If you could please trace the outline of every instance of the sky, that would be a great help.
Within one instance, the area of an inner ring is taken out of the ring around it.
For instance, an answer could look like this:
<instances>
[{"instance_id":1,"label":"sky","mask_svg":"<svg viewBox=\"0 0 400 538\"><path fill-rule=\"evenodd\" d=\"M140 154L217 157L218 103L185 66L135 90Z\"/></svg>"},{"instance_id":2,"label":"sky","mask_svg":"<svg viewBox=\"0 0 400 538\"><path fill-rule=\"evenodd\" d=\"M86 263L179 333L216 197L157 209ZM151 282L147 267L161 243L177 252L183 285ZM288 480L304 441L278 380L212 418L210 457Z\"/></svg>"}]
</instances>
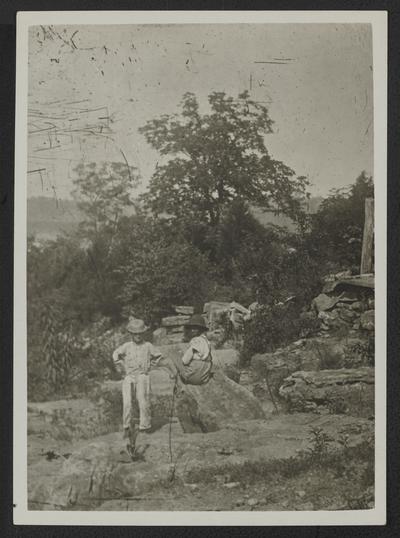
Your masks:
<instances>
[{"instance_id":1,"label":"sky","mask_svg":"<svg viewBox=\"0 0 400 538\"><path fill-rule=\"evenodd\" d=\"M331 189L344 187L353 182L363 169L373 174L373 76L371 27L365 24L268 24L134 25L30 27L29 37L28 144L28 196L53 196L70 199L75 166L81 162L119 161L137 167L141 180L141 191L147 186L159 158L137 129L158 115L176 113L184 92L193 92L198 98L202 111L207 111L207 96L214 91L223 91L235 97L247 88L252 98L265 104L274 123L273 132L264 138L271 157L282 161L298 174L307 176L312 184L310 191L313 196L326 196Z\"/></svg>"}]
</instances>

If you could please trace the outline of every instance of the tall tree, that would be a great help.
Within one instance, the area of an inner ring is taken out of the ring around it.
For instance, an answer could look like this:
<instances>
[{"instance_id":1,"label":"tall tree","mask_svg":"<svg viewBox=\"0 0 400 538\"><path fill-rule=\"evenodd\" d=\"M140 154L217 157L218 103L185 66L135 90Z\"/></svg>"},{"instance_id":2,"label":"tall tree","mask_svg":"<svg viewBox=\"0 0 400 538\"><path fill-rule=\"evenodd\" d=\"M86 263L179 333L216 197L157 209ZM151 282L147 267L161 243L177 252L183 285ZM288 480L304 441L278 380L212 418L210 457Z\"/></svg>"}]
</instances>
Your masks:
<instances>
[{"instance_id":1,"label":"tall tree","mask_svg":"<svg viewBox=\"0 0 400 538\"><path fill-rule=\"evenodd\" d=\"M79 164L74 170L76 177L74 181L75 188L73 195L83 215L83 229L88 233L96 234L101 226L115 225L123 213L125 208L133 204L131 197L132 191L138 184L138 177L136 169L123 162L110 162L99 165L95 163Z\"/></svg>"},{"instance_id":2,"label":"tall tree","mask_svg":"<svg viewBox=\"0 0 400 538\"><path fill-rule=\"evenodd\" d=\"M85 276L90 279L86 289L89 293L83 293L82 300L86 296L91 297L94 304L100 303L100 312L114 316L119 311L116 290L118 283L112 276L116 263L112 255L114 244L118 234L118 227L122 217L130 210L135 209L135 203L132 198L133 191L139 181L136 169L123 162L79 164L75 169L76 177L74 181L75 188L73 195L82 214L82 221L79 228L79 235L83 240L81 252L86 260L87 270L82 276L82 282Z\"/></svg>"},{"instance_id":3,"label":"tall tree","mask_svg":"<svg viewBox=\"0 0 400 538\"><path fill-rule=\"evenodd\" d=\"M164 115L148 122L140 130L150 144L165 158L156 168L145 197L148 206L156 214L165 213L173 217L189 221L195 219L215 226L220 223L224 209L235 199L241 199L268 209L280 211L294 218L301 214L301 201L305 196L308 183L305 177L297 177L294 171L283 163L271 157L265 145L265 135L272 132L273 123L265 106L251 99L247 91L242 93L235 99L222 92L212 92L208 98L210 111L204 114L200 113L198 101L192 93L186 93L182 99L180 114Z\"/></svg>"}]
</instances>

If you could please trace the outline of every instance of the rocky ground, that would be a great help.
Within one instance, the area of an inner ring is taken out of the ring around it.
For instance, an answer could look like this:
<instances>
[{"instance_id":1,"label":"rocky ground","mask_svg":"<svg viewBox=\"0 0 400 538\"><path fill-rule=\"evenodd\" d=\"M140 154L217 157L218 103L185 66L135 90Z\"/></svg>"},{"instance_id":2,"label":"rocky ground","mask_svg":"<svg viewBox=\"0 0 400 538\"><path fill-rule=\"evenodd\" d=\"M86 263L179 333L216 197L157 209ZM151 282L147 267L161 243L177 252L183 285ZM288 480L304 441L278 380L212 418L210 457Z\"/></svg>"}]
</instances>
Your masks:
<instances>
[{"instance_id":1,"label":"rocky ground","mask_svg":"<svg viewBox=\"0 0 400 538\"><path fill-rule=\"evenodd\" d=\"M28 403L28 488L29 508L33 510L337 510L366 509L374 507L374 367L373 344L374 322L373 280L368 276L329 281L305 315L321 320L321 331L312 337L301 339L273 352L255 355L246 369L240 368L238 352L233 349L215 349L213 353L214 377L203 387L179 387L177 393L173 392L174 384L166 370L156 369L151 372L153 433L137 435L134 462L128 453L121 432L121 381L92 382L82 398ZM165 319L159 345L165 358L182 353L185 345L174 340L168 332L189 312L177 312L177 316ZM94 341L107 357L125 335L109 331L100 338L88 338L88 345ZM161 343L167 337L171 340L166 346Z\"/></svg>"},{"instance_id":2,"label":"rocky ground","mask_svg":"<svg viewBox=\"0 0 400 538\"><path fill-rule=\"evenodd\" d=\"M141 458L133 463L128 456L120 433L111 433L88 440L72 441L55 441L37 430L29 435L29 496L31 509L80 510L84 509L119 510L224 510L329 509L348 508L367 493L374 475L368 476L369 458L373 455L368 444L374 424L366 419L333 415L326 417L299 413L294 415L274 415L265 420L258 419L227 425L218 432L185 434L176 420L172 423L171 436L168 424L151 434L140 434L137 440L137 448ZM349 481L351 466L357 480Z\"/></svg>"},{"instance_id":3,"label":"rocky ground","mask_svg":"<svg viewBox=\"0 0 400 538\"><path fill-rule=\"evenodd\" d=\"M136 440L137 460L131 461L121 434L121 394L119 381L100 384L90 392L87 398L28 404L28 488L30 509L71 510L322 510L369 508L373 506L374 457L373 438L374 419L373 403L374 379L372 367L365 366L359 355L362 346L354 335L351 340L327 336L299 341L273 353L255 356L249 369L239 370L239 357L234 350L215 350L216 374L207 387L184 390L172 399L172 382L165 370L154 370L151 374L153 393L153 433L139 435ZM179 352L176 346L165 347L164 354ZM328 360L337 368L326 368Z\"/></svg>"}]
</instances>

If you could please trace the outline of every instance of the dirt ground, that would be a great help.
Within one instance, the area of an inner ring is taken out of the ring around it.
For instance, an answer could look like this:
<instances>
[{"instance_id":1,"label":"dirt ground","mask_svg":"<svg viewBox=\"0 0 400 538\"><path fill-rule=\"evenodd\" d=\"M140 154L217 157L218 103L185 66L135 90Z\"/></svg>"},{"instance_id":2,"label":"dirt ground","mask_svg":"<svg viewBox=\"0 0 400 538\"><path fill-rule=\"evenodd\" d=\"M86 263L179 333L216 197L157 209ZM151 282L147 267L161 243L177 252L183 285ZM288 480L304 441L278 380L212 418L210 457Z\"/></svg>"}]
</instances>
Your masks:
<instances>
[{"instance_id":1,"label":"dirt ground","mask_svg":"<svg viewBox=\"0 0 400 538\"><path fill-rule=\"evenodd\" d=\"M30 509L71 510L171 510L182 511L257 510L264 511L287 510L337 510L364 509L373 508L374 452L370 434L373 424L365 420L339 416L317 417L307 414L272 415L265 421L257 420L231 426L217 432L206 434L183 434L175 422L173 426L173 455L180 454L180 460L171 479L169 459L168 426L142 438L138 443L145 449L143 461L132 462L125 451L121 433L111 433L92 439L73 441L54 440L45 432L31 432L29 436L29 486ZM333 433L337 431L339 423L347 434L347 441L340 443L334 442Z\"/></svg>"},{"instance_id":2,"label":"dirt ground","mask_svg":"<svg viewBox=\"0 0 400 538\"><path fill-rule=\"evenodd\" d=\"M103 503L97 510L161 510L184 511L200 510L209 511L250 511L254 510L265 511L300 510L344 510L373 508L373 493L372 488L366 489L361 483L350 481L345 477L337 477L332 469L326 470L321 469L301 474L293 478L285 478L277 476L251 484L231 482L176 485L152 491L151 496L119 500L111 500Z\"/></svg>"}]
</instances>

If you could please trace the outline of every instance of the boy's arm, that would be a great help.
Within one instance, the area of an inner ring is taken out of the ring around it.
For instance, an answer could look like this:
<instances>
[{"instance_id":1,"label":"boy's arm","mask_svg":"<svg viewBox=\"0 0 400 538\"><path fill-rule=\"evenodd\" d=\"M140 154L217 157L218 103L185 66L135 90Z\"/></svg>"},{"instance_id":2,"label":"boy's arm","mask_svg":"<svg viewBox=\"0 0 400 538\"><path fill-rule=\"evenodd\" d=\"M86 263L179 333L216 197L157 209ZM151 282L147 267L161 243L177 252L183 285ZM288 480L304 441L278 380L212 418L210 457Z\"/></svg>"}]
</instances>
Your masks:
<instances>
[{"instance_id":1,"label":"boy's arm","mask_svg":"<svg viewBox=\"0 0 400 538\"><path fill-rule=\"evenodd\" d=\"M193 352L194 350L192 345L190 344L188 348L185 352L182 358L182 360L183 364L187 365L192 361L193 357Z\"/></svg>"},{"instance_id":2,"label":"boy's arm","mask_svg":"<svg viewBox=\"0 0 400 538\"><path fill-rule=\"evenodd\" d=\"M123 369L124 364L123 362L123 358L125 354L125 344L123 344L120 346L114 351L112 356L113 360L115 366L118 371L122 371Z\"/></svg>"},{"instance_id":3,"label":"boy's arm","mask_svg":"<svg viewBox=\"0 0 400 538\"><path fill-rule=\"evenodd\" d=\"M150 348L151 364L155 366L158 366L163 357L161 352L152 344L150 344Z\"/></svg>"},{"instance_id":4,"label":"boy's arm","mask_svg":"<svg viewBox=\"0 0 400 538\"><path fill-rule=\"evenodd\" d=\"M204 338L196 337L191 340L189 347L184 354L182 358L182 362L186 365L190 363L194 356L195 351L200 354L200 356L208 356L209 350L207 344Z\"/></svg>"}]
</instances>

